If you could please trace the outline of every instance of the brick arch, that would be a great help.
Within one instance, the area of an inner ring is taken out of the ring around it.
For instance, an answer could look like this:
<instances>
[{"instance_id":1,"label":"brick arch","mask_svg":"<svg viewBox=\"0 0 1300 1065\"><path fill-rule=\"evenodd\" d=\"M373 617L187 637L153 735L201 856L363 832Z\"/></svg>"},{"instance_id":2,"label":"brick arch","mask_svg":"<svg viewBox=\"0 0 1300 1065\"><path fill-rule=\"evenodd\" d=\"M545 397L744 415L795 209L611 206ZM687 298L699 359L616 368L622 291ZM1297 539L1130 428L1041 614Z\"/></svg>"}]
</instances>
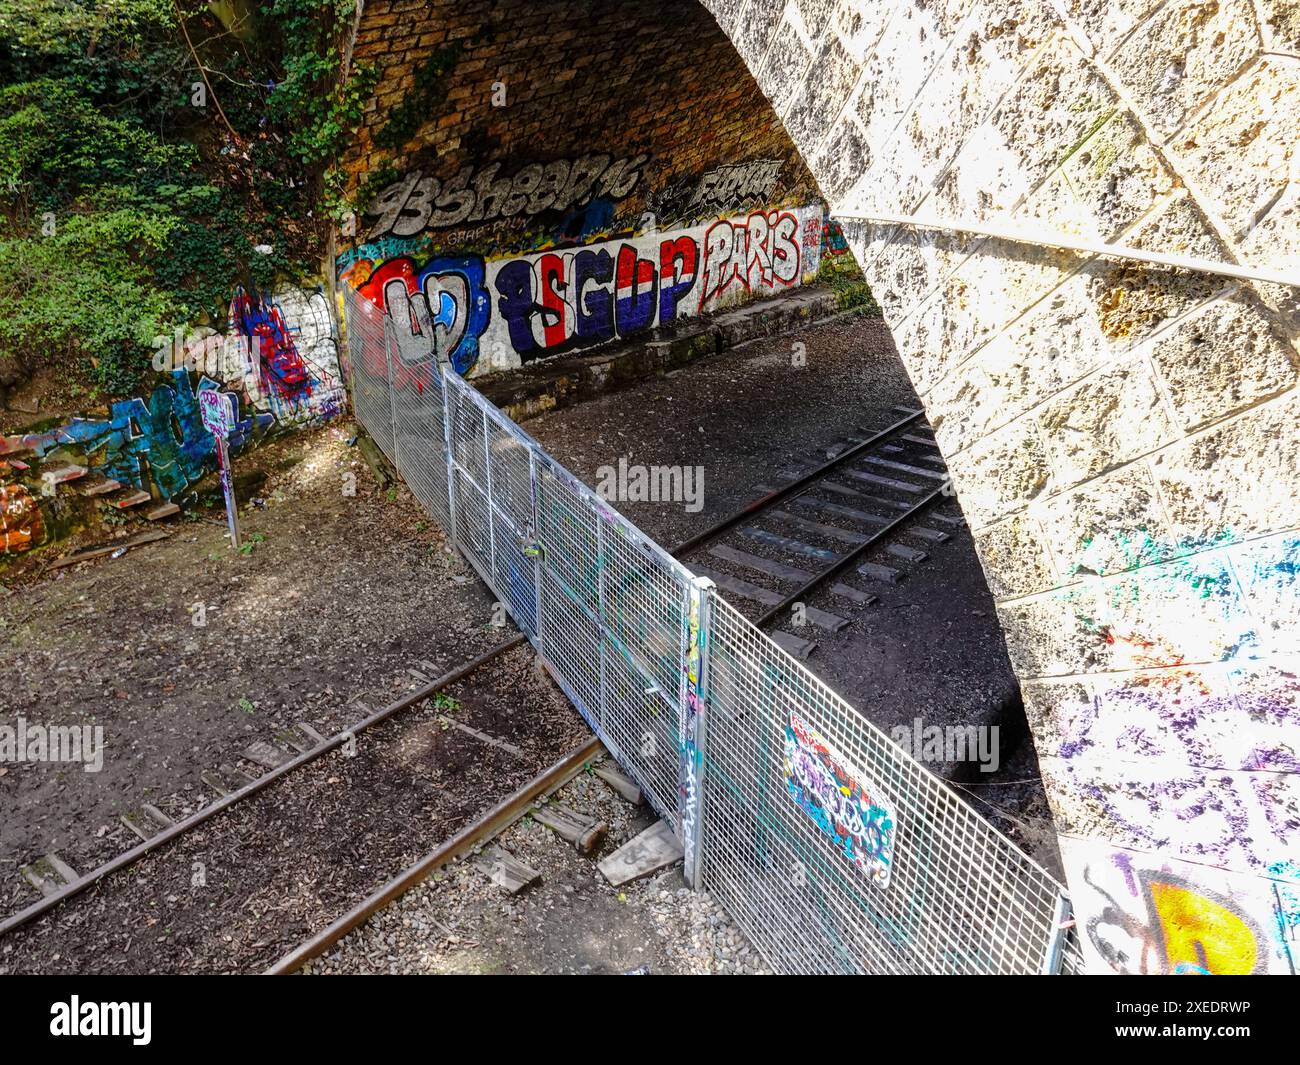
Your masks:
<instances>
[{"instance_id":1,"label":"brick arch","mask_svg":"<svg viewBox=\"0 0 1300 1065\"><path fill-rule=\"evenodd\" d=\"M1091 966L1129 971L1294 971L1300 947L1300 642L1298 638L1300 288L1069 251L1035 240L992 239L940 228L848 220L846 216L1028 226L1072 241L1102 242L1284 272L1300 262L1300 5L1279 0L1064 0L977 4L955 0L703 0L747 64L820 182L877 296L950 465L1020 678Z\"/></svg>"}]
</instances>

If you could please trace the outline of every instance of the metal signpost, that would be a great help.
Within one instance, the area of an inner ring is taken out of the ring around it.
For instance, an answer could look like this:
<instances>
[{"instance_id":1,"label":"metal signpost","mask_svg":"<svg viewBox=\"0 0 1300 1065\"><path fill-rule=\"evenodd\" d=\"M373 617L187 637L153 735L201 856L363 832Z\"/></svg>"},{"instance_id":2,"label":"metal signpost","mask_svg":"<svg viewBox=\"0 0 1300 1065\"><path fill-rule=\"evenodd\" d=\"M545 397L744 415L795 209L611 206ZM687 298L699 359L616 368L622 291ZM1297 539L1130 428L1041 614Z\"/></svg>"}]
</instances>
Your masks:
<instances>
[{"instance_id":1,"label":"metal signpost","mask_svg":"<svg viewBox=\"0 0 1300 1065\"><path fill-rule=\"evenodd\" d=\"M230 397L215 389L205 389L199 392L200 411L202 424L215 436L220 479L226 506L231 544L237 550L240 544L237 509L230 466L227 438L234 427L234 412Z\"/></svg>"}]
</instances>

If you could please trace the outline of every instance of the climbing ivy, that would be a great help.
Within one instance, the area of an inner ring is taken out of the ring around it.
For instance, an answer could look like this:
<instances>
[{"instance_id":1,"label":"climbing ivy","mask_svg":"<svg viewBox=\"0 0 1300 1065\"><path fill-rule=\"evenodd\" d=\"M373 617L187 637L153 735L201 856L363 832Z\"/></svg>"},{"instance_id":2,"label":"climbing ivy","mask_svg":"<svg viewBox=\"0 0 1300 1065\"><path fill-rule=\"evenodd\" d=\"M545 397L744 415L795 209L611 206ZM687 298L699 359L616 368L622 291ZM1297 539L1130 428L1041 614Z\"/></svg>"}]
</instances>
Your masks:
<instances>
[{"instance_id":1,"label":"climbing ivy","mask_svg":"<svg viewBox=\"0 0 1300 1065\"><path fill-rule=\"evenodd\" d=\"M371 64L358 64L344 76L344 53L356 8L354 0L275 0L270 11L284 44L283 78L273 87L268 106L269 114L289 131L286 146L290 154L312 172L317 192L326 211L337 219L343 217L342 191L346 176L335 166L347 139L361 121L362 109L377 82L378 70Z\"/></svg>"},{"instance_id":2,"label":"climbing ivy","mask_svg":"<svg viewBox=\"0 0 1300 1065\"><path fill-rule=\"evenodd\" d=\"M0 390L50 365L104 396L136 393L149 370L155 337L205 323L222 324L231 289L237 281L261 287L314 272L321 257L332 191L343 184L332 168L374 81L369 70L342 85L343 53L356 0L225 0L209 5L193 0L0 0Z\"/></svg>"}]
</instances>

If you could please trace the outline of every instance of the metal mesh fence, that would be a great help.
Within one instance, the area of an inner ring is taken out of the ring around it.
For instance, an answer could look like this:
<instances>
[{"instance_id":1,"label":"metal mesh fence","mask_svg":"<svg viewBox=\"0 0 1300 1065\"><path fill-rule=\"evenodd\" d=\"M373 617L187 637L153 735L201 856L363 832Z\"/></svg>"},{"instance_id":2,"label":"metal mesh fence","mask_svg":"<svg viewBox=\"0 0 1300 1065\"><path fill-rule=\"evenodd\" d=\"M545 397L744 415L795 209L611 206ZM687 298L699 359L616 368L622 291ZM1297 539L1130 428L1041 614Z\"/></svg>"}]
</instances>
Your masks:
<instances>
[{"instance_id":1,"label":"metal mesh fence","mask_svg":"<svg viewBox=\"0 0 1300 1065\"><path fill-rule=\"evenodd\" d=\"M1059 922L1060 886L1001 833L724 601L712 606L703 782L702 880L767 955L794 972L1017 973L1042 971L1048 963L1049 933Z\"/></svg>"},{"instance_id":2,"label":"metal mesh fence","mask_svg":"<svg viewBox=\"0 0 1300 1065\"><path fill-rule=\"evenodd\" d=\"M385 313L348 287L344 297L356 416L519 625L565 693L684 843L687 879L713 893L773 967L785 972L1012 973L1080 971L1077 938L1062 928L1069 904L1059 884L995 828L664 551L542 450L538 444L435 356L413 364L385 329Z\"/></svg>"}]
</instances>

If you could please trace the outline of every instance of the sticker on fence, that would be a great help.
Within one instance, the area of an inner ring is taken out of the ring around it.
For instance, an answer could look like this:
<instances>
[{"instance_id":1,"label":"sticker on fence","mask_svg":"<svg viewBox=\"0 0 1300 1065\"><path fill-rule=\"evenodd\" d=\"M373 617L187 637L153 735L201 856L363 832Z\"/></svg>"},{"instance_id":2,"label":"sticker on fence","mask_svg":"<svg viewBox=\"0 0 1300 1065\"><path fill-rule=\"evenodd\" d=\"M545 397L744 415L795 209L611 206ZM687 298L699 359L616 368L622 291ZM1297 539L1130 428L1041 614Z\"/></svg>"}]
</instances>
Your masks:
<instances>
[{"instance_id":1,"label":"sticker on fence","mask_svg":"<svg viewBox=\"0 0 1300 1065\"><path fill-rule=\"evenodd\" d=\"M786 731L784 772L789 795L866 877L881 888L888 887L892 859L895 824L893 813L876 788L848 763L813 729L791 711Z\"/></svg>"}]
</instances>

